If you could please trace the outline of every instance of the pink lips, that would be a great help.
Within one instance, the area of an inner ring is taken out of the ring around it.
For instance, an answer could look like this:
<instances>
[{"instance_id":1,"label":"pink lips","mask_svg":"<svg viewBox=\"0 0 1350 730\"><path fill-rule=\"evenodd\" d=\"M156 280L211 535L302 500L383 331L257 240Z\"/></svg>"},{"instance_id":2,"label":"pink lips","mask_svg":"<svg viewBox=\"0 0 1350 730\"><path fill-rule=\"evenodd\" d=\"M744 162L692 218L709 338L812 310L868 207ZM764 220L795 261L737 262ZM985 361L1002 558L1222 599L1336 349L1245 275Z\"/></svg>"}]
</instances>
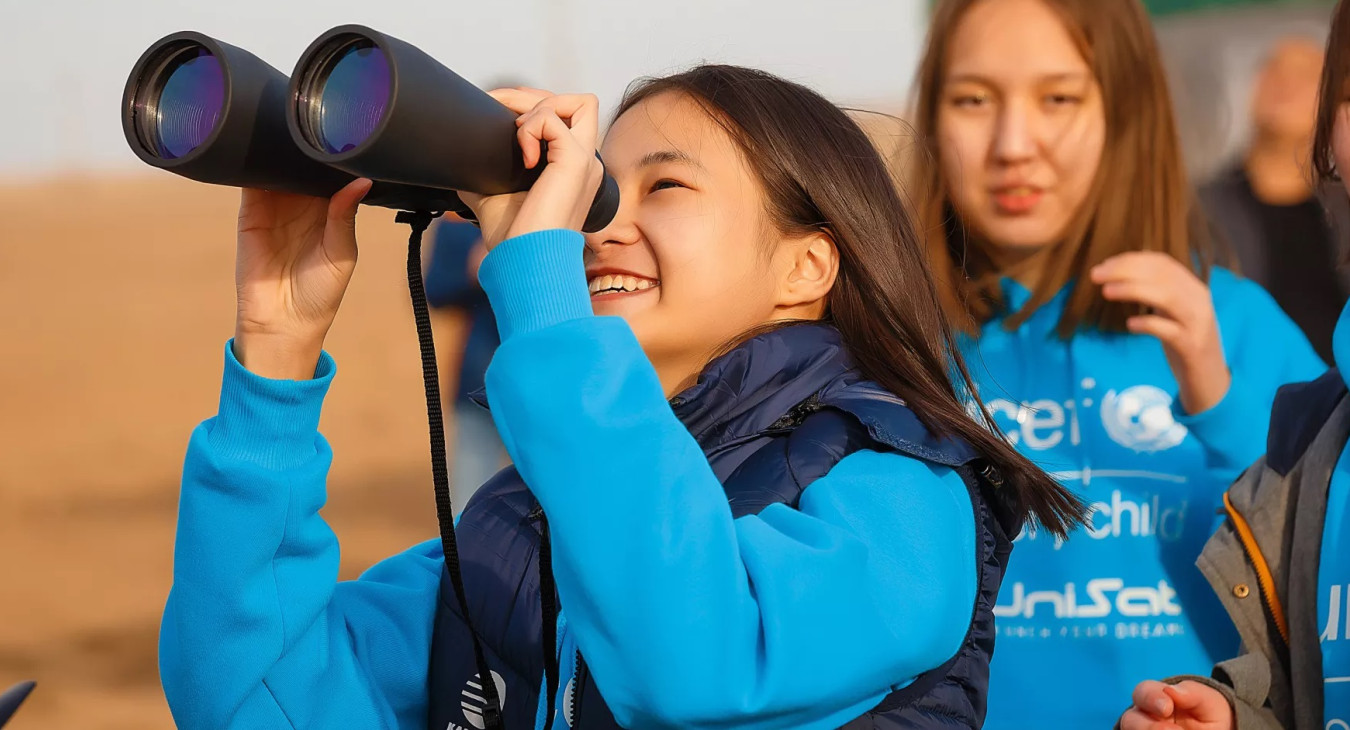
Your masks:
<instances>
[{"instance_id":1,"label":"pink lips","mask_svg":"<svg viewBox=\"0 0 1350 730\"><path fill-rule=\"evenodd\" d=\"M1044 196L1044 191L1030 186L1015 186L1002 188L994 191L993 198L996 206L1000 212L1006 215L1025 215L1034 210Z\"/></svg>"}]
</instances>

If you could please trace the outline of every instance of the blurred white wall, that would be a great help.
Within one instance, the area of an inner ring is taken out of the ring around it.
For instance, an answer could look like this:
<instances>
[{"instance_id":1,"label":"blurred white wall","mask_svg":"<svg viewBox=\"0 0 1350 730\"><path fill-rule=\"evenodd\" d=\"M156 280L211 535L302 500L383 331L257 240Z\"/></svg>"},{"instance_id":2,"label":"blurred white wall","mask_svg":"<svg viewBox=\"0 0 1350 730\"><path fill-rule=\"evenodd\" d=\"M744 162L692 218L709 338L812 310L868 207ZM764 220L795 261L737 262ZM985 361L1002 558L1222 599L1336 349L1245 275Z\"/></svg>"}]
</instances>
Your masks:
<instances>
[{"instance_id":1,"label":"blurred white wall","mask_svg":"<svg viewBox=\"0 0 1350 730\"><path fill-rule=\"evenodd\" d=\"M139 54L153 41L176 30L194 29L247 49L288 74L309 41L332 26L355 21L415 43L479 86L505 76L554 89L592 91L611 107L629 82L638 76L674 70L704 59L757 66L806 83L838 102L900 110L907 97L923 39L928 0L684 0L672 4L632 0L129 0L0 0L0 26L6 33L0 48L0 177L18 177L90 169L127 169L139 164L122 139L118 109L125 79Z\"/></svg>"}]
</instances>

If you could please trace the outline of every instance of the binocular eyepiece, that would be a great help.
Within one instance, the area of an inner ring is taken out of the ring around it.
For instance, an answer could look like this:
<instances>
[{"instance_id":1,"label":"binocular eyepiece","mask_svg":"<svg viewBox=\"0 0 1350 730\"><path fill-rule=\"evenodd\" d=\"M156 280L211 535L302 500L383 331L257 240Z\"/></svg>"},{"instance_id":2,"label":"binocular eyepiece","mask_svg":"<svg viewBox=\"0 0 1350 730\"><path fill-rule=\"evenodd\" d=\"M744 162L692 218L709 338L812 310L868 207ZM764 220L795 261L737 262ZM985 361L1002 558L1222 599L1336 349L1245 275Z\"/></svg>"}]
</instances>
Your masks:
<instances>
[{"instance_id":1,"label":"binocular eyepiece","mask_svg":"<svg viewBox=\"0 0 1350 730\"><path fill-rule=\"evenodd\" d=\"M123 93L122 120L126 141L144 163L202 182L328 197L357 177L371 178L375 184L362 202L392 209L425 212L453 211L472 219L457 190L488 195L528 190L543 170L544 160L532 170L525 169L516 135L516 114L411 44L359 25L342 25L323 34L306 49L289 78L249 52L197 32L185 31L166 36L151 46L135 64ZM600 230L612 219L620 201L616 183L605 173L582 230Z\"/></svg>"}]
</instances>

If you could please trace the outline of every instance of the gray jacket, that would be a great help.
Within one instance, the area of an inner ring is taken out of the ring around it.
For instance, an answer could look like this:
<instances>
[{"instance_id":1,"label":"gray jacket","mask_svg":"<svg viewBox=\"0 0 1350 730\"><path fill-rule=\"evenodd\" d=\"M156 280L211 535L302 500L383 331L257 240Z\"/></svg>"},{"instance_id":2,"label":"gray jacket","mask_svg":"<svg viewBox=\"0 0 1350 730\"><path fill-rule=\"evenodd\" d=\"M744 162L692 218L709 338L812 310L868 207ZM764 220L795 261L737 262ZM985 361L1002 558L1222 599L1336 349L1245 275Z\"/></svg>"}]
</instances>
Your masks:
<instances>
[{"instance_id":1,"label":"gray jacket","mask_svg":"<svg viewBox=\"0 0 1350 730\"><path fill-rule=\"evenodd\" d=\"M1323 679L1317 617L1318 569L1330 478L1350 434L1350 399L1339 371L1333 370L1316 382L1282 388L1273 408L1268 453L1244 473L1229 491L1224 505L1229 518L1207 543L1196 563L1221 600L1242 638L1243 654L1214 666L1213 677L1179 676L1164 681L1197 680L1221 691L1235 708L1238 730L1323 730Z\"/></svg>"}]
</instances>

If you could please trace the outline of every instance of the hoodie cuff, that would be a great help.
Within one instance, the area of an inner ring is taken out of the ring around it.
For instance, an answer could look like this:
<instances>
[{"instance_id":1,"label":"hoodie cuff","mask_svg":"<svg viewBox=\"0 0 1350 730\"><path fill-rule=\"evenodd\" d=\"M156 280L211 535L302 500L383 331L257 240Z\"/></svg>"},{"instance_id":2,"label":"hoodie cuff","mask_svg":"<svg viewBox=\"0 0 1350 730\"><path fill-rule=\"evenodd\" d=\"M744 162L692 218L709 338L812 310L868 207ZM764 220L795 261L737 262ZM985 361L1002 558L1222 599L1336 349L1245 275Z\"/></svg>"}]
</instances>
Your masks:
<instances>
[{"instance_id":1,"label":"hoodie cuff","mask_svg":"<svg viewBox=\"0 0 1350 730\"><path fill-rule=\"evenodd\" d=\"M210 442L221 457L255 464L267 468L287 468L300 465L315 455L322 404L336 371L335 361L326 351L321 354L312 380L281 380L262 377L246 369L235 356L232 339L226 344L224 374L218 413L210 428Z\"/></svg>"},{"instance_id":2,"label":"hoodie cuff","mask_svg":"<svg viewBox=\"0 0 1350 730\"><path fill-rule=\"evenodd\" d=\"M1209 457L1210 467L1243 470L1265 452L1265 428L1252 428L1251 415L1260 412L1253 389L1234 372L1229 389L1220 401L1205 411L1192 415L1184 414L1179 397L1174 399L1172 408L1175 420L1182 425L1199 440Z\"/></svg>"},{"instance_id":3,"label":"hoodie cuff","mask_svg":"<svg viewBox=\"0 0 1350 730\"><path fill-rule=\"evenodd\" d=\"M584 239L579 232L563 229L552 229L519 236L502 242L489 253L480 267L479 277L496 317L501 340L505 342L514 335L535 331L570 320L593 316L583 259Z\"/></svg>"}]
</instances>

